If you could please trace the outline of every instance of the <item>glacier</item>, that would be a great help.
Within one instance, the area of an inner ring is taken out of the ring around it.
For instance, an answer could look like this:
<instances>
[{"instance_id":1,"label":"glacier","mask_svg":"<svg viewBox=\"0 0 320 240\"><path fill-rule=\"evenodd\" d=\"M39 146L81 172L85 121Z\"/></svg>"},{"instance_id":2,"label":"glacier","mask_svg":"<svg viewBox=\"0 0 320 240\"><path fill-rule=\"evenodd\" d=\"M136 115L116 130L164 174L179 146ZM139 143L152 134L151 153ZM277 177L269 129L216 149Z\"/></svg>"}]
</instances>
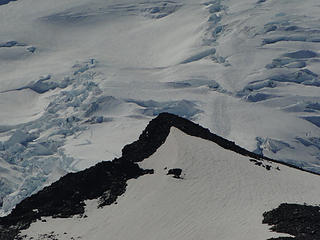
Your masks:
<instances>
[{"instance_id":1,"label":"glacier","mask_svg":"<svg viewBox=\"0 0 320 240\"><path fill-rule=\"evenodd\" d=\"M120 155L122 146L134 140L152 117L164 111L176 114L194 121L250 150L281 161L294 164L314 172L320 172L319 120L320 116L320 49L320 31L318 21L319 6L317 0L298 1L216 0L211 1L179 0L171 1L107 0L55 0L0 1L0 202L1 214L5 215L19 202L67 173L81 170L91 166L102 160L111 160Z\"/></svg>"}]
</instances>

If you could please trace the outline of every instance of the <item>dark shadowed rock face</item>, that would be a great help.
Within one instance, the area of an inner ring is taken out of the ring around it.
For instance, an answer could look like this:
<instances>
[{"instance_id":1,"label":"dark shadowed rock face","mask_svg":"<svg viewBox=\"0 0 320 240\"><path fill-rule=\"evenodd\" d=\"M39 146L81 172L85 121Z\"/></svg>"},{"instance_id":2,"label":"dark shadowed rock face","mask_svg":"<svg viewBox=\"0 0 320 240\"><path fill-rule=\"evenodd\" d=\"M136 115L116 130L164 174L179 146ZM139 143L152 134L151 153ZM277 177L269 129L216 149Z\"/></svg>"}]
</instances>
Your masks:
<instances>
[{"instance_id":1,"label":"dark shadowed rock face","mask_svg":"<svg viewBox=\"0 0 320 240\"><path fill-rule=\"evenodd\" d=\"M141 161L156 151L165 141L170 131L170 127L175 127L179 129L189 135L192 136L198 137L215 142L220 146L226 149L234 151L242 155L249 156L255 158L262 159L262 156L251 152L244 149L238 146L233 142L225 139L215 134L211 133L208 129L204 128L199 125L192 122L188 120L169 113L162 113L150 122L137 141L124 147L122 151L122 156L126 158L128 155L133 154L136 156L133 160L138 162Z\"/></svg>"},{"instance_id":2,"label":"dark shadowed rock face","mask_svg":"<svg viewBox=\"0 0 320 240\"><path fill-rule=\"evenodd\" d=\"M174 169L169 169L167 175L173 175L173 177L177 178L181 178L180 177L182 173L182 169L178 168L172 168Z\"/></svg>"},{"instance_id":3,"label":"dark shadowed rock face","mask_svg":"<svg viewBox=\"0 0 320 240\"><path fill-rule=\"evenodd\" d=\"M277 239L278 240L294 239L301 240L320 240L320 206L313 206L293 204L284 203L277 208L263 214L263 222L272 226L271 229L276 232L289 234L296 237L288 237L272 238L273 240Z\"/></svg>"},{"instance_id":4,"label":"dark shadowed rock face","mask_svg":"<svg viewBox=\"0 0 320 240\"><path fill-rule=\"evenodd\" d=\"M125 146L122 150L122 158L125 158L131 161L139 162L148 157L156 151L165 141L170 131L170 127L175 127L187 134L193 136L208 140L214 142L223 148L233 151L239 154L253 158L257 160L266 160L288 166L303 171L310 172L299 167L262 156L262 155L251 152L237 145L233 142L223 138L217 135L212 133L207 129L184 118L179 117L173 114L167 113L161 113L154 119L150 122L137 141ZM130 158L130 155L134 155L134 158ZM314 173L312 173L318 175L320 174Z\"/></svg>"},{"instance_id":5,"label":"dark shadowed rock face","mask_svg":"<svg viewBox=\"0 0 320 240\"><path fill-rule=\"evenodd\" d=\"M8 231L0 230L0 239L5 240L14 239L7 236L10 232L27 228L34 221L44 216L63 217L69 217L78 214L83 214L85 205L83 200L101 198L98 205L102 206L111 204L116 201L117 197L124 193L126 188L126 183L128 179L136 178L145 174L153 173L153 170L145 170L140 168L137 164L130 162L122 162L120 158L110 162L103 162L99 163L93 167L77 173L70 173L63 177L58 181L19 203L8 217L0 218L0 225ZM14 226L11 230L9 226ZM108 193L106 198L106 191Z\"/></svg>"},{"instance_id":6,"label":"dark shadowed rock face","mask_svg":"<svg viewBox=\"0 0 320 240\"><path fill-rule=\"evenodd\" d=\"M122 157L112 160L114 161L101 162L94 166L82 171L75 173L69 173L56 182L28 198L24 200L13 209L11 214L0 219L0 240L13 240L19 231L28 228L31 223L42 217L48 216L59 217L69 217L78 214L83 214L85 205L84 200L99 198L100 207L114 203L118 197L124 193L129 179L137 178L145 174L153 174L153 169L146 170L141 168L137 163L142 161L152 155L165 141L170 131L170 127L175 127L189 135L199 137L214 142L224 148L258 160L263 160L276 161L248 151L238 146L234 143L212 133L208 130L188 120L169 113L162 113L150 122L137 141L125 146L122 151ZM173 174L180 177L182 170L174 170Z\"/></svg>"}]
</instances>

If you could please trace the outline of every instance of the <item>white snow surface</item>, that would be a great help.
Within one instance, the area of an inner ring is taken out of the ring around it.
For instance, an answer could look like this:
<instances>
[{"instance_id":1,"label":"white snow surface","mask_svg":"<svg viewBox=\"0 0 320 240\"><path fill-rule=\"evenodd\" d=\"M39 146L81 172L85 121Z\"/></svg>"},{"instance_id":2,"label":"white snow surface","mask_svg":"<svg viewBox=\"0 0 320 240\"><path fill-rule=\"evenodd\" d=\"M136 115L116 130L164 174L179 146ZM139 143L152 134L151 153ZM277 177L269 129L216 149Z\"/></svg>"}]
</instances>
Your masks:
<instances>
[{"instance_id":1,"label":"white snow surface","mask_svg":"<svg viewBox=\"0 0 320 240\"><path fill-rule=\"evenodd\" d=\"M265 161L264 163L272 166L269 171L249 161L249 158L223 148L212 142L187 135L176 128L171 128L170 134L163 145L150 157L139 163L141 167L155 170L154 174L146 175L133 180L129 180L126 192L118 198L117 203L97 209L98 200L91 200L86 202L85 218L77 216L63 219L47 217L31 224L30 228L21 232L21 236L25 235L27 239L43 239L51 235L56 239L90 239L94 240L107 239L126 239L130 240L147 239L159 239L186 240L197 239L201 240L210 239L228 240L232 239L247 240L265 239L286 235L271 232L268 225L262 224L262 214L276 207L282 202L297 203L318 204L320 189L320 177L316 175L305 172L282 165ZM182 168L182 179L174 178L166 173L172 168Z\"/></svg>"},{"instance_id":2,"label":"white snow surface","mask_svg":"<svg viewBox=\"0 0 320 240\"><path fill-rule=\"evenodd\" d=\"M312 171L320 172L320 70L320 38L319 17L320 6L318 0L291 1L225 0L149 0L17 0L0 6L0 214L7 214L18 202L69 172L84 169L102 160L110 160L121 155L121 148L135 139L151 118L164 111L177 114L199 123L213 132L234 141L240 146L278 160L288 162Z\"/></svg>"}]
</instances>

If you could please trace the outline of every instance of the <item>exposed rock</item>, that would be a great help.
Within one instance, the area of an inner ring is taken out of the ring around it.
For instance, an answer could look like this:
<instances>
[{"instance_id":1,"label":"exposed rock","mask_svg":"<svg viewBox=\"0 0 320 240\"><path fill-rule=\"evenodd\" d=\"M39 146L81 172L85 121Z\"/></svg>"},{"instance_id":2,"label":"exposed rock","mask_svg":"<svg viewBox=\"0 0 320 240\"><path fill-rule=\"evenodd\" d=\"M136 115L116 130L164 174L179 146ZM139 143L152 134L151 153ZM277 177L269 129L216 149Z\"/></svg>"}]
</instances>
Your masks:
<instances>
[{"instance_id":1,"label":"exposed rock","mask_svg":"<svg viewBox=\"0 0 320 240\"><path fill-rule=\"evenodd\" d=\"M128 179L137 178L145 174L151 174L155 171L151 169L147 170L141 169L137 163L142 161L152 155L165 141L170 131L170 127L175 127L189 135L198 137L212 141L224 148L228 149L245 156L248 156L257 160L263 160L276 161L248 151L238 146L234 143L212 133L208 130L188 120L169 113L161 113L158 117L152 120L140 136L138 140L124 147L122 151L122 157L109 161L101 162L94 166L76 173L69 173L56 182L21 202L12 210L11 214L0 219L0 240L13 240L20 230L28 228L31 223L46 216L61 217L69 217L78 214L83 214L85 205L84 200L93 199L99 199L99 207L111 204L116 203L117 198L125 192ZM182 169L170 169L169 172L178 177L181 175Z\"/></svg>"},{"instance_id":2,"label":"exposed rock","mask_svg":"<svg viewBox=\"0 0 320 240\"><path fill-rule=\"evenodd\" d=\"M271 239L284 240L288 239L307 240L320 240L320 206L314 206L294 204L283 203L277 208L263 214L263 222L272 226L271 230L276 232L289 234L296 237L285 237L273 238Z\"/></svg>"},{"instance_id":3,"label":"exposed rock","mask_svg":"<svg viewBox=\"0 0 320 240\"><path fill-rule=\"evenodd\" d=\"M172 168L174 169L169 169L167 175L173 175L174 178L180 178L182 171L182 169L178 168Z\"/></svg>"}]
</instances>

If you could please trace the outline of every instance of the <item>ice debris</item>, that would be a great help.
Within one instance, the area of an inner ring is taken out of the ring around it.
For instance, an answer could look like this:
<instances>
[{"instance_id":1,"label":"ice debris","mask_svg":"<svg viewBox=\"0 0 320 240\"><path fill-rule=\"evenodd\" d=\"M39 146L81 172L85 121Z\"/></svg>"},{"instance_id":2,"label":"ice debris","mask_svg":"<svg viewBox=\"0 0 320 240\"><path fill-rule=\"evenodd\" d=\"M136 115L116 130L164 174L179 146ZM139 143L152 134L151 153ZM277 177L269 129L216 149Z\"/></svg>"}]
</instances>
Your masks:
<instances>
[{"instance_id":1,"label":"ice debris","mask_svg":"<svg viewBox=\"0 0 320 240\"><path fill-rule=\"evenodd\" d=\"M265 151L271 151L272 153L276 153L281 150L285 148L289 148L293 149L293 147L287 143L283 141L270 138L267 137L267 138L258 137L256 138L257 142L257 148L255 151L255 153L262 154L264 154Z\"/></svg>"},{"instance_id":2,"label":"ice debris","mask_svg":"<svg viewBox=\"0 0 320 240\"><path fill-rule=\"evenodd\" d=\"M135 103L140 106L144 108L145 109L138 110L143 114L149 116L156 116L161 113L164 112L172 113L188 119L192 119L196 116L195 115L203 111L197 108L197 105L193 102L186 100L182 100L163 102L159 102L152 100L146 101L131 99L127 99L127 102Z\"/></svg>"},{"instance_id":3,"label":"ice debris","mask_svg":"<svg viewBox=\"0 0 320 240\"><path fill-rule=\"evenodd\" d=\"M22 181L18 184L13 183L3 175L0 178L0 214L8 213L15 205L28 196L41 189L48 180L60 176L53 176L52 172L56 171L61 172L67 172L76 170L71 167L73 159L65 155L62 147L64 144L67 136L71 136L86 129L86 116L91 116L91 122L100 123L107 120L100 116L95 116L94 113L107 101L112 102L112 97L100 97L101 91L98 85L94 82L96 61L92 59L86 62L74 65L72 73L61 80L57 79L53 76L49 75L42 77L37 81L23 88L29 88L38 93L45 93L50 90L57 88L62 89L50 97L50 102L40 118L32 121L9 128L3 127L3 133L7 133L8 139L0 143L0 160L7 162L10 166L11 170L22 176ZM74 111L68 111L71 107Z\"/></svg>"}]
</instances>

